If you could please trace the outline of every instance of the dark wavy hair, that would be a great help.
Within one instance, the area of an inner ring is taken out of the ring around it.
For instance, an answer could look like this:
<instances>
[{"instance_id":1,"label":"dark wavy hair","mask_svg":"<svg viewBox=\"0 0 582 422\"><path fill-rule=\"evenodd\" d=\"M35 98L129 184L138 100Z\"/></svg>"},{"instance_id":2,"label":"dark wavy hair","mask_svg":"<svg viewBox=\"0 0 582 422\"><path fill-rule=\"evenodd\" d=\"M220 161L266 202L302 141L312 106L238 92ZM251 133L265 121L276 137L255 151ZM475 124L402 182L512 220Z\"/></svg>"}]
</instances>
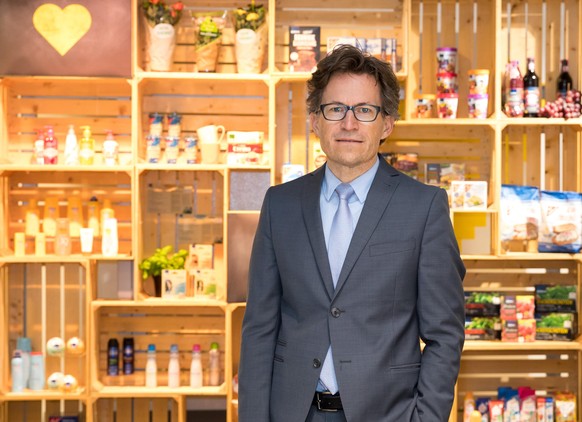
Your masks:
<instances>
[{"instance_id":1,"label":"dark wavy hair","mask_svg":"<svg viewBox=\"0 0 582 422\"><path fill-rule=\"evenodd\" d=\"M360 75L365 74L370 75L375 79L380 90L383 116L391 116L396 120L400 117L398 111L400 86L390 64L382 61L366 53L362 53L358 48L348 45L340 45L318 63L316 70L307 84L308 91L307 108L310 113L318 113L322 100L323 92L334 74L355 74Z\"/></svg>"}]
</instances>

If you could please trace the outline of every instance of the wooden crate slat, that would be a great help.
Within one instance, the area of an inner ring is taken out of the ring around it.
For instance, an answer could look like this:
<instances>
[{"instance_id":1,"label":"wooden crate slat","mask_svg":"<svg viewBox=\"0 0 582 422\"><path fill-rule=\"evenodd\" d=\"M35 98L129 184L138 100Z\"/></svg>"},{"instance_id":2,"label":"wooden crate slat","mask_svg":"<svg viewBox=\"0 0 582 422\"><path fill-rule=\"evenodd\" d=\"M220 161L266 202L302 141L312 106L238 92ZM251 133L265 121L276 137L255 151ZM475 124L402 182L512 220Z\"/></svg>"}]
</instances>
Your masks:
<instances>
[{"instance_id":1,"label":"wooden crate slat","mask_svg":"<svg viewBox=\"0 0 582 422\"><path fill-rule=\"evenodd\" d=\"M97 100L89 99L85 100L73 97L69 98L41 98L28 97L24 98L13 98L8 101L8 109L13 116L28 115L86 116L87 119L102 116L130 116L131 112L131 99L123 97L119 99L111 99ZM15 109L19 112L14 113Z\"/></svg>"},{"instance_id":2,"label":"wooden crate slat","mask_svg":"<svg viewBox=\"0 0 582 422\"><path fill-rule=\"evenodd\" d=\"M177 98L157 96L159 97L148 96L144 98L143 107L143 111L148 113L160 110L169 110L174 111L183 116L217 114L233 115L247 116L267 116L268 109L267 104L264 98L251 96L238 98L235 102L232 97L221 97L211 98L181 97Z\"/></svg>"}]
</instances>

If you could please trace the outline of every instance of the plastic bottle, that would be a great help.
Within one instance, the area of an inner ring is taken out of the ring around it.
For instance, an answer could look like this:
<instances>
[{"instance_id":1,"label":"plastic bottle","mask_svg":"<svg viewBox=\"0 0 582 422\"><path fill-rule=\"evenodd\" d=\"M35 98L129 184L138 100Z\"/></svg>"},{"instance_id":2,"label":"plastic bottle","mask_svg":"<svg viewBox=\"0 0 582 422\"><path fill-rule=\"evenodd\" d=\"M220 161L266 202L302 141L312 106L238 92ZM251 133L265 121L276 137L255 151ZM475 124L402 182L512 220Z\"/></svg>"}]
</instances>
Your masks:
<instances>
[{"instance_id":1,"label":"plastic bottle","mask_svg":"<svg viewBox=\"0 0 582 422\"><path fill-rule=\"evenodd\" d=\"M129 375L134 373L134 342L133 338L123 338L123 371L124 375Z\"/></svg>"},{"instance_id":2,"label":"plastic bottle","mask_svg":"<svg viewBox=\"0 0 582 422\"><path fill-rule=\"evenodd\" d=\"M74 125L69 125L68 133L67 133L65 141L65 154L64 152L65 160L65 165L79 165L79 147L77 137L75 132Z\"/></svg>"},{"instance_id":3,"label":"plastic bottle","mask_svg":"<svg viewBox=\"0 0 582 422\"><path fill-rule=\"evenodd\" d=\"M55 238L54 247L54 251L55 255L62 256L69 256L72 251L72 245L70 233L69 222L69 218L58 218L57 221L57 232Z\"/></svg>"},{"instance_id":4,"label":"plastic bottle","mask_svg":"<svg viewBox=\"0 0 582 422\"><path fill-rule=\"evenodd\" d=\"M94 237L100 236L100 216L99 203L97 198L94 196L91 197L87 206L88 227L93 229L93 233Z\"/></svg>"},{"instance_id":5,"label":"plastic bottle","mask_svg":"<svg viewBox=\"0 0 582 422\"><path fill-rule=\"evenodd\" d=\"M538 117L540 108L540 99L539 78L535 71L535 63L533 58L527 58L527 65L528 69L526 74L523 79L524 89L524 99L525 117Z\"/></svg>"},{"instance_id":6,"label":"plastic bottle","mask_svg":"<svg viewBox=\"0 0 582 422\"><path fill-rule=\"evenodd\" d=\"M170 357L168 367L168 387L172 388L176 388L180 386L180 373L179 352L177 344L172 344L170 348Z\"/></svg>"},{"instance_id":7,"label":"plastic bottle","mask_svg":"<svg viewBox=\"0 0 582 422\"><path fill-rule=\"evenodd\" d=\"M83 134L80 143L80 152L79 150L80 164L83 165L92 165L94 162L94 158L95 142L92 136L91 130L90 126L82 126Z\"/></svg>"},{"instance_id":8,"label":"plastic bottle","mask_svg":"<svg viewBox=\"0 0 582 422\"><path fill-rule=\"evenodd\" d=\"M69 233L71 237L80 237L80 230L83 226L84 222L82 204L81 198L77 196L73 196L68 199L67 213L67 217L69 221Z\"/></svg>"},{"instance_id":9,"label":"plastic bottle","mask_svg":"<svg viewBox=\"0 0 582 422\"><path fill-rule=\"evenodd\" d=\"M107 374L111 376L115 376L119 375L119 344L117 339L113 338L108 341L107 362Z\"/></svg>"},{"instance_id":10,"label":"plastic bottle","mask_svg":"<svg viewBox=\"0 0 582 422\"><path fill-rule=\"evenodd\" d=\"M561 64L561 72L557 80L557 92L561 97L565 98L569 90L572 90L573 82L572 78L569 72L568 59L562 59Z\"/></svg>"},{"instance_id":11,"label":"plastic bottle","mask_svg":"<svg viewBox=\"0 0 582 422\"><path fill-rule=\"evenodd\" d=\"M28 206L25 213L25 234L28 236L35 236L39 233L40 229L40 215L37 200L35 199L30 199Z\"/></svg>"},{"instance_id":12,"label":"plastic bottle","mask_svg":"<svg viewBox=\"0 0 582 422\"><path fill-rule=\"evenodd\" d=\"M220 385L220 354L219 347L218 343L214 342L210 345L209 358L209 385L216 386Z\"/></svg>"},{"instance_id":13,"label":"plastic bottle","mask_svg":"<svg viewBox=\"0 0 582 422\"><path fill-rule=\"evenodd\" d=\"M31 352L30 361L30 374L28 384L29 389L37 391L45 389L45 373L44 360L42 352L35 351Z\"/></svg>"},{"instance_id":14,"label":"plastic bottle","mask_svg":"<svg viewBox=\"0 0 582 422\"><path fill-rule=\"evenodd\" d=\"M56 236L57 228L57 219L60 217L59 202L58 198L54 197L47 197L45 199L43 219L43 233L47 236Z\"/></svg>"},{"instance_id":15,"label":"plastic bottle","mask_svg":"<svg viewBox=\"0 0 582 422\"><path fill-rule=\"evenodd\" d=\"M203 385L203 374L201 358L201 349L199 344L194 344L192 352L192 359L190 369L190 387L195 388L201 388Z\"/></svg>"},{"instance_id":16,"label":"plastic bottle","mask_svg":"<svg viewBox=\"0 0 582 422\"><path fill-rule=\"evenodd\" d=\"M23 375L24 379L23 380L25 388L28 384L30 373L30 355L32 350L31 347L31 342L30 338L26 337L18 337L17 342L17 348L20 352L21 357L23 362L22 361Z\"/></svg>"},{"instance_id":17,"label":"plastic bottle","mask_svg":"<svg viewBox=\"0 0 582 422\"><path fill-rule=\"evenodd\" d=\"M15 350L13 356L11 360L11 365L12 387L12 392L22 392L25 386L24 373L22 356L20 350Z\"/></svg>"},{"instance_id":18,"label":"plastic bottle","mask_svg":"<svg viewBox=\"0 0 582 422\"><path fill-rule=\"evenodd\" d=\"M482 422L482 414L478 410L474 410L471 414L469 420L469 422Z\"/></svg>"},{"instance_id":19,"label":"plastic bottle","mask_svg":"<svg viewBox=\"0 0 582 422\"><path fill-rule=\"evenodd\" d=\"M108 166L113 166L118 164L118 151L119 147L118 143L115 139L111 130L107 130L107 134L103 146L103 154L104 164Z\"/></svg>"},{"instance_id":20,"label":"plastic bottle","mask_svg":"<svg viewBox=\"0 0 582 422\"><path fill-rule=\"evenodd\" d=\"M473 413L476 409L475 408L475 402L474 397L472 392L467 392L465 396L463 410L464 408L463 417L463 422L471 422L471 417Z\"/></svg>"},{"instance_id":21,"label":"plastic bottle","mask_svg":"<svg viewBox=\"0 0 582 422\"><path fill-rule=\"evenodd\" d=\"M145 371L145 386L151 388L157 387L157 372L156 353L156 349L154 344L149 344L147 352L147 359Z\"/></svg>"},{"instance_id":22,"label":"plastic bottle","mask_svg":"<svg viewBox=\"0 0 582 422\"><path fill-rule=\"evenodd\" d=\"M37 137L34 143L33 164L38 164L42 165L45 163L44 154L44 139L43 134L41 130L37 130Z\"/></svg>"},{"instance_id":23,"label":"plastic bottle","mask_svg":"<svg viewBox=\"0 0 582 422\"><path fill-rule=\"evenodd\" d=\"M118 238L117 219L113 218L108 218L104 220L102 227L102 255L109 257L115 257L118 253Z\"/></svg>"},{"instance_id":24,"label":"plastic bottle","mask_svg":"<svg viewBox=\"0 0 582 422\"><path fill-rule=\"evenodd\" d=\"M505 114L509 117L522 117L524 113L523 100L523 79L519 67L519 61L512 61L509 68L508 75L507 74L508 80L506 84L506 93Z\"/></svg>"},{"instance_id":25,"label":"plastic bottle","mask_svg":"<svg viewBox=\"0 0 582 422\"><path fill-rule=\"evenodd\" d=\"M104 222L105 219L111 218L115 218L115 213L112 207L111 202L108 198L103 201L103 205L100 211L100 220L101 230L103 230Z\"/></svg>"},{"instance_id":26,"label":"plastic bottle","mask_svg":"<svg viewBox=\"0 0 582 422\"><path fill-rule=\"evenodd\" d=\"M44 155L44 164L58 164L58 141L54 134L53 126L46 126L45 129L43 157Z\"/></svg>"}]
</instances>

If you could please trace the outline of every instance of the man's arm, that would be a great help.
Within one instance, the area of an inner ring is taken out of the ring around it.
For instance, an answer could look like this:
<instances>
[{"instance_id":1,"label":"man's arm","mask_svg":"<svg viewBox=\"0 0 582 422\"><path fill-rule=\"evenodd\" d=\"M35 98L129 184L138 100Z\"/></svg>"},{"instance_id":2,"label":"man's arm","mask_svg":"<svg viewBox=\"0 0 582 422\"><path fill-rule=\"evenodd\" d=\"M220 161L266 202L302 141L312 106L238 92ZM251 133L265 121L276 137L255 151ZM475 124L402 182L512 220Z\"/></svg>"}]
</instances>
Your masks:
<instances>
[{"instance_id":1,"label":"man's arm","mask_svg":"<svg viewBox=\"0 0 582 422\"><path fill-rule=\"evenodd\" d=\"M418 297L417 301L420 335L425 344L422 357L418 388L417 410L422 421L448 421L454 397L454 388L458 374L464 339L464 295L462 283L465 273L465 269L461 259L450 219L447 193L442 189L437 192L430 208L422 241L418 277Z\"/></svg>"},{"instance_id":2,"label":"man's arm","mask_svg":"<svg viewBox=\"0 0 582 422\"><path fill-rule=\"evenodd\" d=\"M274 353L279 329L280 317L281 289L279 272L272 242L271 229L271 220L269 202L271 194L267 192L262 208L258 226L253 245L250 263L248 296L246 309L243 324L241 354L239 373L239 422L269 422L269 409Z\"/></svg>"}]
</instances>

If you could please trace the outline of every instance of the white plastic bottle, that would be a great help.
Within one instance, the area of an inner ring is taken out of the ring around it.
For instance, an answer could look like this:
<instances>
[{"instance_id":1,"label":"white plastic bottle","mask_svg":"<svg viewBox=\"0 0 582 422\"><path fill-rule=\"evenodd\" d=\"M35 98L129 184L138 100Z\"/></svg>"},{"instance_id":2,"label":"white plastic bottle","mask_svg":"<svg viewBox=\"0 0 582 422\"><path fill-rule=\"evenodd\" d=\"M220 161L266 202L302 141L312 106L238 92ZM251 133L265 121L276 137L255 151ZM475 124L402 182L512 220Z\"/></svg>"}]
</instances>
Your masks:
<instances>
[{"instance_id":1,"label":"white plastic bottle","mask_svg":"<svg viewBox=\"0 0 582 422\"><path fill-rule=\"evenodd\" d=\"M19 351L22 359L23 381L23 385L26 387L28 384L30 373L30 355L32 350L31 347L31 342L30 338L26 337L18 337L17 342L17 348Z\"/></svg>"},{"instance_id":2,"label":"white plastic bottle","mask_svg":"<svg viewBox=\"0 0 582 422\"><path fill-rule=\"evenodd\" d=\"M94 237L100 236L100 212L98 199L94 196L90 198L90 199L87 205L87 209L88 227L93 229L93 233Z\"/></svg>"},{"instance_id":3,"label":"white plastic bottle","mask_svg":"<svg viewBox=\"0 0 582 422\"><path fill-rule=\"evenodd\" d=\"M154 344L149 344L148 346L146 367L145 370L145 379L146 377L145 385L146 387L153 388L157 387L157 372L156 353L156 349Z\"/></svg>"},{"instance_id":4,"label":"white plastic bottle","mask_svg":"<svg viewBox=\"0 0 582 422\"><path fill-rule=\"evenodd\" d=\"M44 358L41 352L35 351L31 352L30 361L30 374L28 384L28 388L35 391L39 391L45 389L45 379Z\"/></svg>"},{"instance_id":5,"label":"white plastic bottle","mask_svg":"<svg viewBox=\"0 0 582 422\"><path fill-rule=\"evenodd\" d=\"M104 220L102 227L102 255L109 257L115 257L118 253L118 240L117 219L113 218L108 218Z\"/></svg>"},{"instance_id":6,"label":"white plastic bottle","mask_svg":"<svg viewBox=\"0 0 582 422\"><path fill-rule=\"evenodd\" d=\"M118 143L115 139L111 130L107 130L107 134L103 146L103 156L104 164L108 166L114 166L118 164L118 150L119 148Z\"/></svg>"},{"instance_id":7,"label":"white plastic bottle","mask_svg":"<svg viewBox=\"0 0 582 422\"><path fill-rule=\"evenodd\" d=\"M24 375L23 361L20 350L15 350L13 356L11 360L11 365L12 387L12 392L23 392L25 384Z\"/></svg>"},{"instance_id":8,"label":"white plastic bottle","mask_svg":"<svg viewBox=\"0 0 582 422\"><path fill-rule=\"evenodd\" d=\"M79 165L79 147L77 137L75 133L74 125L69 125L68 133L67 133L65 141L65 165Z\"/></svg>"},{"instance_id":9,"label":"white plastic bottle","mask_svg":"<svg viewBox=\"0 0 582 422\"><path fill-rule=\"evenodd\" d=\"M28 206L25 212L25 234L28 236L35 236L39 233L40 229L40 213L37 201L36 199L32 198L29 202Z\"/></svg>"},{"instance_id":10,"label":"white plastic bottle","mask_svg":"<svg viewBox=\"0 0 582 422\"><path fill-rule=\"evenodd\" d=\"M176 388L180 386L180 373L179 352L177 344L172 344L170 348L170 356L168 368L168 387L172 388Z\"/></svg>"},{"instance_id":11,"label":"white plastic bottle","mask_svg":"<svg viewBox=\"0 0 582 422\"><path fill-rule=\"evenodd\" d=\"M190 370L190 387L195 388L201 388L203 385L203 374L201 358L201 349L199 344L194 344L192 352L192 358Z\"/></svg>"},{"instance_id":12,"label":"white plastic bottle","mask_svg":"<svg viewBox=\"0 0 582 422\"><path fill-rule=\"evenodd\" d=\"M210 345L209 358L209 385L214 386L220 386L220 354L219 347L218 343L214 342Z\"/></svg>"}]
</instances>

